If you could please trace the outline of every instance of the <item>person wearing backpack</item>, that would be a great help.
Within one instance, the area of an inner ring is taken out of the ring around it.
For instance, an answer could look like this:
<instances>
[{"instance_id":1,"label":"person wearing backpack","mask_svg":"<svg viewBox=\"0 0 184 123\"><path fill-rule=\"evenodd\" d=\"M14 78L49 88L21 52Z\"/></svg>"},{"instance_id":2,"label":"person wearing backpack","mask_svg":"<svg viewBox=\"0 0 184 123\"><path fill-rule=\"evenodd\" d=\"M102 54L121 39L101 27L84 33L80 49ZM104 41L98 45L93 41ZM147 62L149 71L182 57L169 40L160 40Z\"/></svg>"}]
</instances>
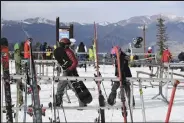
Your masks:
<instances>
[{"instance_id":1,"label":"person wearing backpack","mask_svg":"<svg viewBox=\"0 0 184 123\"><path fill-rule=\"evenodd\" d=\"M25 41L24 46L24 59L27 60L28 66L29 70L30 68L30 49L31 51L30 46L30 42L34 41L33 40L32 38L29 38Z\"/></svg>"},{"instance_id":2,"label":"person wearing backpack","mask_svg":"<svg viewBox=\"0 0 184 123\"><path fill-rule=\"evenodd\" d=\"M76 58L74 53L70 47L71 43L69 39L67 38L62 38L59 43L61 45L55 49L54 52L54 56L56 60L57 60L59 64L62 67L63 71L63 75L61 76L79 76L76 67L77 69L78 62L77 58ZM64 105L63 104L63 99L62 99L64 94L65 88L66 88L68 84L68 80L60 80L58 83L57 87L56 98L56 106ZM79 99L79 106L86 106L86 104L82 103Z\"/></svg>"},{"instance_id":3,"label":"person wearing backpack","mask_svg":"<svg viewBox=\"0 0 184 123\"><path fill-rule=\"evenodd\" d=\"M79 46L76 48L76 53L81 53L83 54L78 54L78 57L79 61L85 61L86 59L86 54L84 53L87 53L87 48L84 44L83 42L80 42ZM81 67L85 65L86 64L80 64L79 66Z\"/></svg>"},{"instance_id":4,"label":"person wearing backpack","mask_svg":"<svg viewBox=\"0 0 184 123\"><path fill-rule=\"evenodd\" d=\"M130 104L130 95L131 91L130 86L131 85L129 81L126 80L126 77L132 77L132 75L128 64L129 58L129 56L128 56L123 52L119 46L114 46L113 48L114 52L112 52L112 56L115 60L115 76L119 77L118 68L117 58L115 50L115 48L117 48L119 53L120 65L122 80L123 80L122 83L125 89L127 97L128 97L128 104ZM114 82L111 89L111 93L110 93L107 101L109 105L114 105L116 101L115 102L116 98L117 92L118 87L119 89L120 83L119 81L114 81ZM135 106L135 102L134 97L133 95L133 106Z\"/></svg>"}]
</instances>

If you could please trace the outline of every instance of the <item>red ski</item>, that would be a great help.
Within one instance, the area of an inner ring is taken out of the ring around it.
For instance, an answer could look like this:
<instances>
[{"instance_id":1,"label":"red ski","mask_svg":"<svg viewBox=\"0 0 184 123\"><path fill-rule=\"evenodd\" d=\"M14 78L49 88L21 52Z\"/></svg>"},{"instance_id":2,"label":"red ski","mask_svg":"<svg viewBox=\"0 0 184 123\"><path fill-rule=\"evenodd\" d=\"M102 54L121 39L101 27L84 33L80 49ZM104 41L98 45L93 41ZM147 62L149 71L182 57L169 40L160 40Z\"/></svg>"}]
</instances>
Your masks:
<instances>
[{"instance_id":1,"label":"red ski","mask_svg":"<svg viewBox=\"0 0 184 123\"><path fill-rule=\"evenodd\" d=\"M165 123L168 123L169 121L170 116L171 112L174 99L177 86L180 82L177 80L176 80L173 87L170 100L167 113Z\"/></svg>"}]
</instances>

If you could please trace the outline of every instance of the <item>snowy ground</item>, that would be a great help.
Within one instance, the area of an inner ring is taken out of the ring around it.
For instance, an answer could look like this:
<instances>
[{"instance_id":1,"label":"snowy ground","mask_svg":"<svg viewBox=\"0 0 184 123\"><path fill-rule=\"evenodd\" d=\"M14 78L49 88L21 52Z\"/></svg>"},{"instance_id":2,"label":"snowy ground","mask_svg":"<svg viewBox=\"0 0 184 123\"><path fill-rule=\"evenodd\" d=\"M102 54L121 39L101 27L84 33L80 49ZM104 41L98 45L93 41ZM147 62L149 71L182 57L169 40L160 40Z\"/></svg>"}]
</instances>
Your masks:
<instances>
[{"instance_id":1,"label":"snowy ground","mask_svg":"<svg viewBox=\"0 0 184 123\"><path fill-rule=\"evenodd\" d=\"M165 120L166 115L168 107L166 103L161 100L157 99L150 99L157 94L158 94L158 86L155 86L157 87L143 89L144 100L145 104L146 120L148 122L164 122ZM171 122L179 122L184 121L183 113L184 107L184 85L180 84L181 87L177 89L171 114L170 119ZM81 111L72 109L69 110L65 110L66 114L67 122L93 122L94 120L98 115L98 114L97 110L93 109L94 110L85 110ZM138 86L134 86L134 91L135 101L136 105L134 110L133 111L133 117L134 121L141 122L143 121L142 118L141 102L140 99L139 90ZM123 122L123 118L120 109L111 109L109 110L105 110L105 114L106 122ZM41 84L41 89L40 96L41 102L44 106L48 106L48 102L52 100L50 96L51 92L51 83L49 84ZM91 106L95 107L99 106L98 103L98 95L97 86L94 81L88 81L83 83L89 88L95 88L95 90L91 89L90 90L91 93L93 97L93 101L87 106ZM114 68L112 65L108 65L104 66L103 65L99 67L103 77L114 77ZM67 103L67 99L65 94L63 98L64 100L64 106L70 107L74 106L78 106L78 101L73 91L69 90L68 89L68 93L72 103ZM91 77L93 77L96 72L93 67L88 67L86 73L84 69L85 68L78 68L79 75L82 77L86 76ZM140 70L142 71L149 72L149 71L148 67L142 67L138 68L131 68L131 71L133 75L133 77L136 77L136 71ZM13 84L11 85L12 97L13 103L16 104L16 86L17 85ZM111 88L111 82L103 81L107 94L108 95L109 95ZM46 112L46 116L44 117L43 118L43 122L48 122L51 115L51 110L47 108ZM61 122L65 122L63 112L61 108L59 111L60 116L60 120ZM19 122L22 122L24 114L22 109L19 113ZM14 65L10 65L10 72L13 73L15 72L15 67ZM117 105L121 105L120 99L117 96L115 106ZM28 114L27 117L27 122L32 122L32 118ZM169 89L168 92L168 99L170 99L171 91L173 89ZM28 95L28 104L31 104L31 97L32 96ZM49 76L52 76L52 69L50 66L49 71ZM6 120L5 117L5 113L3 116L3 122L7 121ZM174 72L179 73L181 73L180 70L174 70ZM129 110L128 112L128 120L130 123ZM106 98L103 88L101 86L103 94L104 94L105 98ZM163 94L165 94L165 87L163 87ZM148 78L147 74L140 77L144 77ZM175 77L173 78L181 78L179 77L173 76ZM154 73L156 70L156 68L154 68ZM55 84L56 88L57 84Z\"/></svg>"}]
</instances>

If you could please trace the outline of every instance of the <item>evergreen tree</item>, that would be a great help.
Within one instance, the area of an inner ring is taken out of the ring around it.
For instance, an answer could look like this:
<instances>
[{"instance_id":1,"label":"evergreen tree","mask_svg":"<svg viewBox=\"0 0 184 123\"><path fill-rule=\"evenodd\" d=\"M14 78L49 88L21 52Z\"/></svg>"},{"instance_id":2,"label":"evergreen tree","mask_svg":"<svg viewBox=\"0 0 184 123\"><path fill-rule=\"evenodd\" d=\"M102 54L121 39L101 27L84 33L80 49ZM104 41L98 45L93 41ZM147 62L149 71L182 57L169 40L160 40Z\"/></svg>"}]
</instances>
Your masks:
<instances>
[{"instance_id":1,"label":"evergreen tree","mask_svg":"<svg viewBox=\"0 0 184 123\"><path fill-rule=\"evenodd\" d=\"M159 48L159 55L162 55L164 48L165 46L166 48L166 42L168 41L168 37L166 31L166 27L164 23L166 21L164 19L160 17L161 18L156 19L158 20L158 24L156 25L157 27L157 36L156 34L157 38L157 44Z\"/></svg>"}]
</instances>

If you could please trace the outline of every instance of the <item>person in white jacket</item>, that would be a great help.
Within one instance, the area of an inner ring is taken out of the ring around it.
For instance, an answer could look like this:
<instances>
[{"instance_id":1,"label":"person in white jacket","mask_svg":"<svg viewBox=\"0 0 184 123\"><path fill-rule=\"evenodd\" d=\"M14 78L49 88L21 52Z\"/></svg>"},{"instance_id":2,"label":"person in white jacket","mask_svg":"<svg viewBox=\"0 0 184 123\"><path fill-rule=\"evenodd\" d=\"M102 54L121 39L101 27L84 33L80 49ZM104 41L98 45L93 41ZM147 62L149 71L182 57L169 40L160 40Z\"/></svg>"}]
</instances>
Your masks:
<instances>
[{"instance_id":1,"label":"person in white jacket","mask_svg":"<svg viewBox=\"0 0 184 123\"><path fill-rule=\"evenodd\" d=\"M75 51L75 47L76 39L72 38L70 38L70 42L71 42L70 48L74 51Z\"/></svg>"}]
</instances>

